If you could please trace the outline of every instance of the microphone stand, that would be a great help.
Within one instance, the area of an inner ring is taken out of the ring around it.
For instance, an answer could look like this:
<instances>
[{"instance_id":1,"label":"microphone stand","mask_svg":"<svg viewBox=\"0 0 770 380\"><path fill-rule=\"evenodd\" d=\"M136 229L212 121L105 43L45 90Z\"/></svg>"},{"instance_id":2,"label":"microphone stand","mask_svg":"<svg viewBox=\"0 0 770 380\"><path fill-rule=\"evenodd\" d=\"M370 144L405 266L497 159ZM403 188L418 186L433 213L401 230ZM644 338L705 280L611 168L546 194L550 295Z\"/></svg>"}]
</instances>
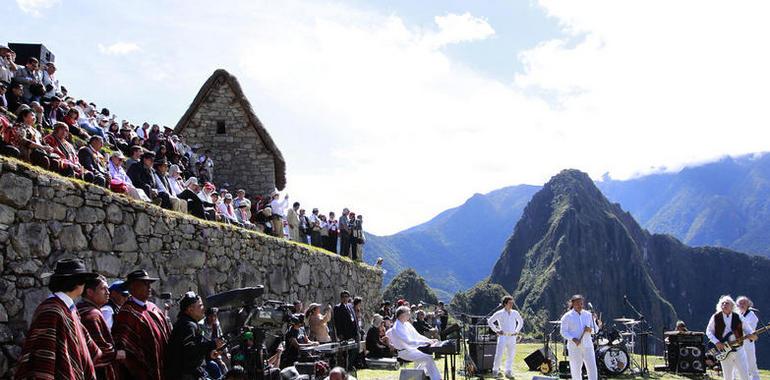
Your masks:
<instances>
[{"instance_id":1,"label":"microphone stand","mask_svg":"<svg viewBox=\"0 0 770 380\"><path fill-rule=\"evenodd\" d=\"M643 314L631 303L626 295L624 295L624 301L627 306L637 315L637 320L644 322L647 331L640 332L640 343L641 347L640 360L640 370L644 376L648 376L649 372L647 358L647 337L650 333L649 331L650 327L651 327Z\"/></svg>"}]
</instances>

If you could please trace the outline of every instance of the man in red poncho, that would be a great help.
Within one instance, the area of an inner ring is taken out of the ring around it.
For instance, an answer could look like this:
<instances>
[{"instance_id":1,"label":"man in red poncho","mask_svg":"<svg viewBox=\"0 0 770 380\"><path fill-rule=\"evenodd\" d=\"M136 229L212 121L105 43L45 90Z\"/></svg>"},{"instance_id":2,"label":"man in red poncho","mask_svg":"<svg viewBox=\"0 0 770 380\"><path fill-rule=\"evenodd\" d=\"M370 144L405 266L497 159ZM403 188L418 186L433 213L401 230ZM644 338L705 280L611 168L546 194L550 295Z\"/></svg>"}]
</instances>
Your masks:
<instances>
[{"instance_id":1,"label":"man in red poncho","mask_svg":"<svg viewBox=\"0 0 770 380\"><path fill-rule=\"evenodd\" d=\"M126 359L120 363L120 378L142 380L157 380L164 379L164 363L165 351L171 329L163 311L154 304L148 301L151 293L151 284L159 279L149 276L145 270L137 270L128 274L126 281L126 285L131 295L114 318L113 335L116 347L126 351Z\"/></svg>"},{"instance_id":2,"label":"man in red poncho","mask_svg":"<svg viewBox=\"0 0 770 380\"><path fill-rule=\"evenodd\" d=\"M100 275L96 278L90 279L85 283L85 287L81 302L77 304L78 313L84 326L93 340L102 351L102 355L99 360L94 360L94 364L96 369L96 375L98 380L113 380L117 379L117 360L121 360L125 359L125 351L116 351L114 347L113 339L108 326L99 308L108 302L109 296L106 279Z\"/></svg>"},{"instance_id":3,"label":"man in red poncho","mask_svg":"<svg viewBox=\"0 0 770 380\"><path fill-rule=\"evenodd\" d=\"M74 301L83 293L85 281L96 277L95 273L88 272L83 262L78 259L64 259L57 262L54 273L43 274L43 278L50 277L49 288L53 294L39 305L34 314L23 348L15 375L15 379L60 379L91 380L95 378L94 360L100 360L102 353L83 326L76 310Z\"/></svg>"}]
</instances>

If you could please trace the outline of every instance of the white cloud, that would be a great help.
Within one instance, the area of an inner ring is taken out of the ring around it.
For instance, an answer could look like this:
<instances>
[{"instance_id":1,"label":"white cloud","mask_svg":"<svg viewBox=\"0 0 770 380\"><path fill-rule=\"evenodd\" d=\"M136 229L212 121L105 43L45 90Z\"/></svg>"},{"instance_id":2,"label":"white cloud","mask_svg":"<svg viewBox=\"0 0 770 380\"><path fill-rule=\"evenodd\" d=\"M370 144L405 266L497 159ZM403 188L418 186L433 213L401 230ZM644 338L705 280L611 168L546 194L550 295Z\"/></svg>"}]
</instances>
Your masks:
<instances>
[{"instance_id":1,"label":"white cloud","mask_svg":"<svg viewBox=\"0 0 770 380\"><path fill-rule=\"evenodd\" d=\"M133 53L141 50L139 46L135 43L125 42L117 42L106 46L102 44L98 44L97 46L100 52L104 54L111 55L125 55Z\"/></svg>"},{"instance_id":2,"label":"white cloud","mask_svg":"<svg viewBox=\"0 0 770 380\"><path fill-rule=\"evenodd\" d=\"M60 0L16 0L18 7L24 12L30 14L34 16L40 16L42 15L41 11L51 8L56 5L60 3Z\"/></svg>"},{"instance_id":3,"label":"white cloud","mask_svg":"<svg viewBox=\"0 0 770 380\"><path fill-rule=\"evenodd\" d=\"M433 19L439 28L438 33L429 33L425 38L427 43L434 47L440 47L445 45L464 42L468 42L485 39L495 34L494 30L488 22L484 19L473 16L467 12L461 15L451 13L444 16L437 16Z\"/></svg>"}]
</instances>

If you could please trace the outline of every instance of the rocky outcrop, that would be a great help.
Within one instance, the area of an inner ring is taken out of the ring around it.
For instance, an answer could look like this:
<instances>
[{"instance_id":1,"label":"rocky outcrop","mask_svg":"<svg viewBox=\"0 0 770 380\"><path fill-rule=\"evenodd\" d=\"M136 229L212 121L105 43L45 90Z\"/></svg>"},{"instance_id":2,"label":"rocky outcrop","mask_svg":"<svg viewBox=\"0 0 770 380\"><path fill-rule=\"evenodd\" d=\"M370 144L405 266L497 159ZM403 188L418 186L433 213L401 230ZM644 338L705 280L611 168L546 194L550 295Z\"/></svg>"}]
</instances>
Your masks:
<instances>
[{"instance_id":1,"label":"rocky outcrop","mask_svg":"<svg viewBox=\"0 0 770 380\"><path fill-rule=\"evenodd\" d=\"M393 302L398 299L404 299L415 304L423 302L433 305L437 304L438 300L436 295L432 289L428 286L425 280L412 269L406 269L394 277L394 278L386 288L383 294L383 299L388 300Z\"/></svg>"},{"instance_id":2,"label":"rocky outcrop","mask_svg":"<svg viewBox=\"0 0 770 380\"><path fill-rule=\"evenodd\" d=\"M341 289L347 289L364 299L366 310L373 310L380 297L382 278L381 270L312 248L243 229L208 222L163 210L155 206L134 201L104 189L43 172L13 160L0 158L0 251L4 253L0 265L0 347L0 370L11 367L18 353L28 322L38 303L49 295L40 273L50 271L56 260L67 257L80 257L91 267L111 279L121 278L134 269L143 268L161 279L155 287L156 293L169 292L178 295L191 289L205 296L233 288L263 284L266 289L265 299L288 301L298 299L308 302L333 303Z\"/></svg>"}]
</instances>

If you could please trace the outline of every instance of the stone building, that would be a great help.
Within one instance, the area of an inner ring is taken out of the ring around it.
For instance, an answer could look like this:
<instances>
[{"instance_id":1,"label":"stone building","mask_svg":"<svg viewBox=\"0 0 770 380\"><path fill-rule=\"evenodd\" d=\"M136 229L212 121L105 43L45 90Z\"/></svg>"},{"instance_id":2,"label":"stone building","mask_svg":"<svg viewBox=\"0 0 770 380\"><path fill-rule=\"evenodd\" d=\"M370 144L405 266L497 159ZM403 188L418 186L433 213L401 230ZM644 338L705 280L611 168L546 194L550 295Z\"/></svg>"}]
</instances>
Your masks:
<instances>
[{"instance_id":1,"label":"stone building","mask_svg":"<svg viewBox=\"0 0 770 380\"><path fill-rule=\"evenodd\" d=\"M190 146L200 145L202 150L210 149L214 160L214 180L217 185L229 184L230 190L245 188L248 194L268 194L276 188L282 190L286 183L285 162L280 151L261 122L257 117L245 96L237 79L225 70L218 68L204 84L185 113L175 127L175 133L184 137Z\"/></svg>"}]
</instances>

